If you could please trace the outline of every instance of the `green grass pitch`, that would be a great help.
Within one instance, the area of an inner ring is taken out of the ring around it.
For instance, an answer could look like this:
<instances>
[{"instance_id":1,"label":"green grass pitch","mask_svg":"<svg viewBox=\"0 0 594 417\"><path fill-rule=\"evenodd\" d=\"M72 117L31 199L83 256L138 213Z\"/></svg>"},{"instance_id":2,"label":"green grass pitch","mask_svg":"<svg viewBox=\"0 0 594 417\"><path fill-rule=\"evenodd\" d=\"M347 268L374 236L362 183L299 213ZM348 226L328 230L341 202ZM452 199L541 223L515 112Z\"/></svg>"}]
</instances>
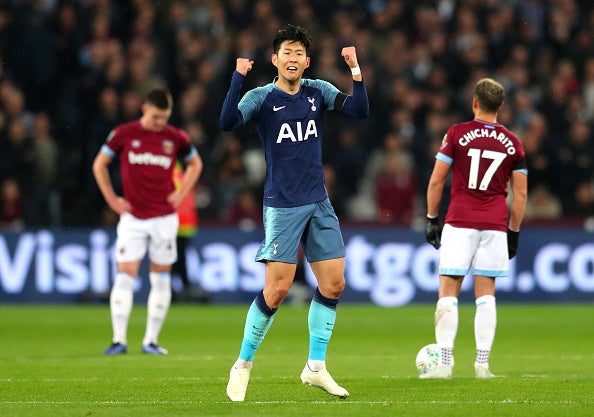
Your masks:
<instances>
[{"instance_id":1,"label":"green grass pitch","mask_svg":"<svg viewBox=\"0 0 594 417\"><path fill-rule=\"evenodd\" d=\"M416 374L414 360L419 347L433 341L433 305L417 305L388 309L368 305L340 304L334 335L329 348L327 365L335 379L352 394L345 400L336 399L315 388L302 385L298 377L307 357L307 307L281 306L266 339L257 353L245 403L230 403L225 394L228 372L238 353L247 305L237 306L173 304L159 342L171 352L168 356L158 357L142 354L139 348L144 331L146 310L142 303L135 306L130 323L128 355L105 357L101 352L109 345L111 334L108 305L34 306L0 305L0 416L7 416L317 416L482 416L594 416L594 307L586 304L499 304L498 309L498 329L491 360L491 370L499 377L492 380L476 380L473 376L474 346L473 324L474 307L462 303L455 353L456 364L453 380L419 380Z\"/></svg>"}]
</instances>

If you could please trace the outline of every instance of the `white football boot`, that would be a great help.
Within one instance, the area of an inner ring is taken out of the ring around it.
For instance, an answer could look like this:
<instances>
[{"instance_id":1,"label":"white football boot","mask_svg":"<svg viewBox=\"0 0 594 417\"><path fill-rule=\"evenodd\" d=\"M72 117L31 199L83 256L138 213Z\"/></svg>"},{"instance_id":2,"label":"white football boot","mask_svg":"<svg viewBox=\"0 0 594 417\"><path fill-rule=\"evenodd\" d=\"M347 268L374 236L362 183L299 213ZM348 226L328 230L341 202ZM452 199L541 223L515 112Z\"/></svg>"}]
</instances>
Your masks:
<instances>
[{"instance_id":1,"label":"white football boot","mask_svg":"<svg viewBox=\"0 0 594 417\"><path fill-rule=\"evenodd\" d=\"M480 364L476 362L474 363L475 377L479 379L484 379L495 378L495 376L489 369L489 365L487 364Z\"/></svg>"},{"instance_id":2,"label":"white football boot","mask_svg":"<svg viewBox=\"0 0 594 417\"><path fill-rule=\"evenodd\" d=\"M233 366L230 371L230 376L226 390L228 396L232 401L236 402L240 402L244 401L246 393L247 387L249 381L251 369L247 368L238 368Z\"/></svg>"},{"instance_id":3,"label":"white football boot","mask_svg":"<svg viewBox=\"0 0 594 417\"><path fill-rule=\"evenodd\" d=\"M310 370L307 363L300 376L302 383L319 388L330 394L341 398L345 398L350 395L347 390L337 384L329 373L325 368L315 372Z\"/></svg>"}]
</instances>

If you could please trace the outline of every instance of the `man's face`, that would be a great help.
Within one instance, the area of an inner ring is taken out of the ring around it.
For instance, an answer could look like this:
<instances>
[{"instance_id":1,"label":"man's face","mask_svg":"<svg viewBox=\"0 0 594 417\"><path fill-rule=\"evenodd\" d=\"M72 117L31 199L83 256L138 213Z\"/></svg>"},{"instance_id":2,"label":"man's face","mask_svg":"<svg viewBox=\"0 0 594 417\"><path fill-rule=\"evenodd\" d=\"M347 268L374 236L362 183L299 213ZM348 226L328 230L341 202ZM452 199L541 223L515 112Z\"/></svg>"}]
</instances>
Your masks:
<instances>
[{"instance_id":1,"label":"man's face","mask_svg":"<svg viewBox=\"0 0 594 417\"><path fill-rule=\"evenodd\" d=\"M299 80L302 76L305 69L309 67L310 59L307 55L305 47L301 43L290 41L284 41L280 47L278 53L272 55L272 63L277 67L280 77L284 78L289 81Z\"/></svg>"},{"instance_id":2,"label":"man's face","mask_svg":"<svg viewBox=\"0 0 594 417\"><path fill-rule=\"evenodd\" d=\"M149 131L159 132L163 130L167 123L171 115L171 109L161 109L151 104L144 104L143 107L143 128Z\"/></svg>"}]
</instances>

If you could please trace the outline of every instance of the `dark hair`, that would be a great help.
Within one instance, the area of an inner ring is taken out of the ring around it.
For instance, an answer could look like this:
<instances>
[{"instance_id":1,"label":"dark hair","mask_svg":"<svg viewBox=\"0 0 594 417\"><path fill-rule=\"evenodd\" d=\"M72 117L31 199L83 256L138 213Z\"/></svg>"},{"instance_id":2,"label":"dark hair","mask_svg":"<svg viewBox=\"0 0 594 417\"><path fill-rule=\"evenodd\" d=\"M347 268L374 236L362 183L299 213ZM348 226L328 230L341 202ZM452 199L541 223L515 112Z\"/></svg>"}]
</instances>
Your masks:
<instances>
[{"instance_id":1,"label":"dark hair","mask_svg":"<svg viewBox=\"0 0 594 417\"><path fill-rule=\"evenodd\" d=\"M476 83L475 90L475 95L482 109L491 113L497 113L499 110L504 100L504 87L496 81L490 78L483 78Z\"/></svg>"},{"instance_id":2,"label":"dark hair","mask_svg":"<svg viewBox=\"0 0 594 417\"><path fill-rule=\"evenodd\" d=\"M162 110L166 110L172 107L172 100L171 95L167 89L158 88L150 91L147 96L146 102L153 105Z\"/></svg>"},{"instance_id":3,"label":"dark hair","mask_svg":"<svg viewBox=\"0 0 594 417\"><path fill-rule=\"evenodd\" d=\"M282 43L286 41L291 41L291 43L299 43L303 45L306 50L306 54L308 54L312 43L312 39L310 35L307 30L299 26L289 24L279 30L275 36L273 40L273 50L276 55L279 50Z\"/></svg>"}]
</instances>

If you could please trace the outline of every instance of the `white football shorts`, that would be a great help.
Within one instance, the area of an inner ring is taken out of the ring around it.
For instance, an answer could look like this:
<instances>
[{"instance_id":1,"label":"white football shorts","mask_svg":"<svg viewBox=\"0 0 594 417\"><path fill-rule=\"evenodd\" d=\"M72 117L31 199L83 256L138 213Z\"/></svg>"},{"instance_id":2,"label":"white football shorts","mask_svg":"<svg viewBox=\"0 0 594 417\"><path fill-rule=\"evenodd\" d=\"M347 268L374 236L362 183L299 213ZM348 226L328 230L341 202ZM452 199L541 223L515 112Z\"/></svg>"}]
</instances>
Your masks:
<instances>
[{"instance_id":1,"label":"white football shorts","mask_svg":"<svg viewBox=\"0 0 594 417\"><path fill-rule=\"evenodd\" d=\"M177 252L176 239L178 230L179 222L177 213L164 216L147 219L139 219L128 213L121 215L117 228L116 251L116 262L130 262L142 259L145 255L148 248L150 261L160 265L172 265L177 259Z\"/></svg>"},{"instance_id":2,"label":"white football shorts","mask_svg":"<svg viewBox=\"0 0 594 417\"><path fill-rule=\"evenodd\" d=\"M440 252L439 275L465 276L472 267L474 275L492 277L509 276L509 263L507 245L507 237L506 232L490 230L480 230L465 228L457 228L445 223L442 233Z\"/></svg>"}]
</instances>

